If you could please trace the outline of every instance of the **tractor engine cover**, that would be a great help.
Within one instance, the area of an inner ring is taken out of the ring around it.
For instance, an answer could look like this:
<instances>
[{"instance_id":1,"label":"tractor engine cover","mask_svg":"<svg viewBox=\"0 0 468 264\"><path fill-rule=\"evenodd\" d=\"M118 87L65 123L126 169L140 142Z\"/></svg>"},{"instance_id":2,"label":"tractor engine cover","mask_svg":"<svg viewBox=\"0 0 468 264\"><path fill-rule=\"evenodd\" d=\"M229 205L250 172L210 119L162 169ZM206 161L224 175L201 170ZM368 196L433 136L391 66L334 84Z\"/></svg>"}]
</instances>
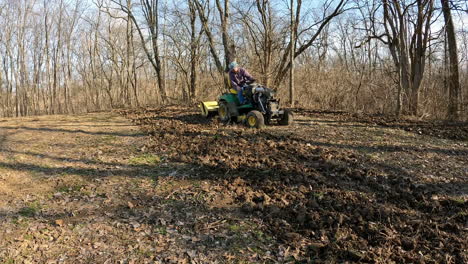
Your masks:
<instances>
[{"instance_id":1,"label":"tractor engine cover","mask_svg":"<svg viewBox=\"0 0 468 264\"><path fill-rule=\"evenodd\" d=\"M267 98L272 98L274 95L274 90L271 89L263 86L257 85L259 86L256 86L252 87L252 93L253 95L257 94L261 94Z\"/></svg>"}]
</instances>

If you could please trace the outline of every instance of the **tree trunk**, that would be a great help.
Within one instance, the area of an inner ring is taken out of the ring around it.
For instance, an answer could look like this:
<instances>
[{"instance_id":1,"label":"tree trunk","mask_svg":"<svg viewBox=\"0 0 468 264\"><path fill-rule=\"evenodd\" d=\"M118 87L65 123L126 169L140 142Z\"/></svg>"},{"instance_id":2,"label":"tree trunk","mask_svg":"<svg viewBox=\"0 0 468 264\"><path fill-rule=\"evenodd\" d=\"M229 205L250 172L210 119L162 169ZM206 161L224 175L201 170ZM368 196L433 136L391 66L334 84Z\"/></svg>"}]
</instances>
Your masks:
<instances>
[{"instance_id":1,"label":"tree trunk","mask_svg":"<svg viewBox=\"0 0 468 264\"><path fill-rule=\"evenodd\" d=\"M460 92L459 69L458 52L456 40L455 29L451 14L451 8L450 10L449 0L441 0L442 8L443 13L445 22L446 36L448 44L449 62L449 71L448 84L449 98L448 115L448 119L453 120L457 120L459 117L459 110Z\"/></svg>"},{"instance_id":2,"label":"tree trunk","mask_svg":"<svg viewBox=\"0 0 468 264\"><path fill-rule=\"evenodd\" d=\"M289 90L289 98L291 107L294 107L295 96L294 77L294 61L295 45L296 41L295 36L295 31L294 10L294 0L291 0L290 3L290 34L290 41L292 48L291 46L290 53L290 68L289 75L290 73Z\"/></svg>"},{"instance_id":3,"label":"tree trunk","mask_svg":"<svg viewBox=\"0 0 468 264\"><path fill-rule=\"evenodd\" d=\"M196 70L198 58L197 59L198 40L196 36L196 8L191 0L188 0L189 5L190 17L190 57L190 90L189 88L190 94L190 101L196 97L197 87L196 88L197 82L197 72Z\"/></svg>"},{"instance_id":4,"label":"tree trunk","mask_svg":"<svg viewBox=\"0 0 468 264\"><path fill-rule=\"evenodd\" d=\"M229 79L226 73L228 68L229 63L235 59L235 48L229 36L228 29L230 12L229 9L229 0L224 0L224 11L220 1L221 0L216 0L216 6L218 10L221 22L221 32L222 36L225 59L224 67L221 62L209 22L204 6L200 2L199 0L193 0L197 9L204 32L208 39L209 48L212 55L214 59L218 72L223 75L224 85L226 89L230 87Z\"/></svg>"}]
</instances>

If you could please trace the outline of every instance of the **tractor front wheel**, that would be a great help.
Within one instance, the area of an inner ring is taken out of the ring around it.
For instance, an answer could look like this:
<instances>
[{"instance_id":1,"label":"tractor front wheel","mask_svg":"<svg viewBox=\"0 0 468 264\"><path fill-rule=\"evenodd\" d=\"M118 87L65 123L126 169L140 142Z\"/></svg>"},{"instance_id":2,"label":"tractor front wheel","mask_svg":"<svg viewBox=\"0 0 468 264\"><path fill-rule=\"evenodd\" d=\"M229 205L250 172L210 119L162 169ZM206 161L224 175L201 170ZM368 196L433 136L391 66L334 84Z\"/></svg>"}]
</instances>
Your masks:
<instances>
[{"instance_id":1,"label":"tractor front wheel","mask_svg":"<svg viewBox=\"0 0 468 264\"><path fill-rule=\"evenodd\" d=\"M227 123L229 122L231 118L228 106L226 102L221 101L219 104L219 107L218 112L219 118L222 123Z\"/></svg>"},{"instance_id":2,"label":"tractor front wheel","mask_svg":"<svg viewBox=\"0 0 468 264\"><path fill-rule=\"evenodd\" d=\"M264 118L262 114L258 111L254 110L248 113L246 117L246 123L248 127L253 128L261 128L265 126Z\"/></svg>"},{"instance_id":3,"label":"tractor front wheel","mask_svg":"<svg viewBox=\"0 0 468 264\"><path fill-rule=\"evenodd\" d=\"M293 122L293 113L289 110L284 110L284 112L280 119L278 121L279 124L282 125L287 126L292 124Z\"/></svg>"}]
</instances>

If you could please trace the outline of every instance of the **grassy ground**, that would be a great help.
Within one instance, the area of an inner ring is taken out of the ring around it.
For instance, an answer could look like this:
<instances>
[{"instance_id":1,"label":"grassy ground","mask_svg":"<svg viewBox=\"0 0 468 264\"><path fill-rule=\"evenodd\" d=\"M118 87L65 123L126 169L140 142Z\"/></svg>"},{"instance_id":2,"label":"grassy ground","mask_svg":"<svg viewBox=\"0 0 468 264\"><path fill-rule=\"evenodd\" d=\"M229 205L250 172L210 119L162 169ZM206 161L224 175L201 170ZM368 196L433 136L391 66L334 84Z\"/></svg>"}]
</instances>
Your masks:
<instances>
[{"instance_id":1,"label":"grassy ground","mask_svg":"<svg viewBox=\"0 0 468 264\"><path fill-rule=\"evenodd\" d=\"M301 111L293 127L274 126L261 130L250 130L238 125L223 125L213 120L200 119L192 109L173 107L164 109L122 113L126 117L113 113L100 113L77 116L55 116L0 120L0 263L285 263L306 262L329 263L357 262L384 263L462 263L467 260L468 182L468 142L464 136L464 126L439 130L416 123L407 123L338 114Z\"/></svg>"}]
</instances>

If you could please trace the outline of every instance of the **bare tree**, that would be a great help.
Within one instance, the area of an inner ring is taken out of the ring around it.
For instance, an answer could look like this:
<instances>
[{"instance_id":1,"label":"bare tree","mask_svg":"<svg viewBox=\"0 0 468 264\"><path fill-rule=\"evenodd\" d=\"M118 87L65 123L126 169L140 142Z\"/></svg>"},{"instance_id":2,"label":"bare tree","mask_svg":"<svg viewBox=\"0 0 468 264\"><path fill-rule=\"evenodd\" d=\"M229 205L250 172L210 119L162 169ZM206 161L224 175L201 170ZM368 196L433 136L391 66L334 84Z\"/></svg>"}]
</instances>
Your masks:
<instances>
[{"instance_id":1,"label":"bare tree","mask_svg":"<svg viewBox=\"0 0 468 264\"><path fill-rule=\"evenodd\" d=\"M278 96L295 103L294 93L301 94L301 104L321 108L387 113L392 112L431 115L435 118L465 119L463 96L467 88L466 53L466 31L462 26L455 32L457 16L466 9L466 0L403 0L325 0L313 3L301 0L286 1L254 0L179 0L173 3L155 0L94 0L95 5L77 0L0 0L0 116L19 116L41 114L76 113L122 107L156 105L167 102L169 98L187 102L197 97L215 98L220 90L199 87L228 87L227 64L236 59L266 84L278 89ZM437 22L443 14L447 18L445 32ZM295 77L295 83L290 87L284 86L286 77ZM237 59L234 43L242 56ZM436 5L440 3L447 8L438 9ZM442 36L446 32L446 49ZM343 13L353 8L359 11ZM458 67L458 82L454 76ZM290 13L291 1L295 9Z\"/></svg>"},{"instance_id":2,"label":"bare tree","mask_svg":"<svg viewBox=\"0 0 468 264\"><path fill-rule=\"evenodd\" d=\"M201 36L201 32L197 34L197 26L196 28L197 14L196 7L193 1L188 0L189 9L190 25L190 97L195 98L197 94L197 68L199 61L199 49Z\"/></svg>"},{"instance_id":3,"label":"bare tree","mask_svg":"<svg viewBox=\"0 0 468 264\"><path fill-rule=\"evenodd\" d=\"M399 79L399 86L397 100L397 114L402 113L403 101L403 91L409 99L409 113L415 116L418 112L419 92L425 69L426 55L427 48L431 37L431 32L430 27L433 20L434 4L434 0L399 1L395 0L383 0L383 10L385 33L386 39L379 37L389 48L395 67L398 71Z\"/></svg>"},{"instance_id":4,"label":"bare tree","mask_svg":"<svg viewBox=\"0 0 468 264\"><path fill-rule=\"evenodd\" d=\"M140 0L140 5L146 24L148 28L152 52L150 50L147 46L142 27L139 23L133 10L132 5L128 5L128 2L123 2L123 0L111 0L111 2L117 5L133 22L141 39L142 45L148 59L156 72L160 96L163 103L167 102L167 95L165 85L164 87L165 82L163 74L163 68L158 40L160 33L160 28L158 15L159 7L159 0Z\"/></svg>"},{"instance_id":5,"label":"bare tree","mask_svg":"<svg viewBox=\"0 0 468 264\"><path fill-rule=\"evenodd\" d=\"M326 26L336 17L343 13L347 10L347 0L339 0L333 8L332 5L333 1L325 1L323 8L323 16L317 21L310 25L301 24L302 0L297 0L297 3L294 17L292 19L294 22L294 32L295 40L289 42L281 59L279 68L276 75L274 85L278 87L292 66L292 61L290 58L291 49L295 49L293 59L296 58L313 45L315 41L320 35ZM304 38L304 41L298 45L298 40ZM303 26L299 31L299 25ZM308 35L308 37L304 36Z\"/></svg>"},{"instance_id":6,"label":"bare tree","mask_svg":"<svg viewBox=\"0 0 468 264\"><path fill-rule=\"evenodd\" d=\"M197 9L204 32L206 34L210 48L211 55L213 56L218 72L222 74L224 77L225 88L231 86L227 77L224 73L228 71L228 67L229 63L235 60L235 52L234 45L229 35L228 28L229 30L229 19L230 17L229 0L224 0L222 4L220 0L215 0L216 8L218 12L220 21L220 31L222 36L222 40L224 52L224 65L221 61L217 49L215 42L214 35L212 32L212 28L209 24L209 16L210 0L207 0L203 3L202 0L193 0Z\"/></svg>"},{"instance_id":7,"label":"bare tree","mask_svg":"<svg viewBox=\"0 0 468 264\"><path fill-rule=\"evenodd\" d=\"M273 72L274 62L274 54L280 52L281 46L282 36L278 30L278 21L274 21L274 11L270 0L257 0L246 10L242 2L235 10L241 14L241 20L245 26L251 42L249 49L253 50L254 55L258 61L259 71L264 85L269 86Z\"/></svg>"},{"instance_id":8,"label":"bare tree","mask_svg":"<svg viewBox=\"0 0 468 264\"><path fill-rule=\"evenodd\" d=\"M449 62L449 77L448 81L449 93L449 97L448 118L452 120L457 120L459 117L459 110L460 90L459 65L457 43L455 32L455 29L451 13L450 2L449 0L441 0L442 8L443 13L445 22L446 36L448 44Z\"/></svg>"},{"instance_id":9,"label":"bare tree","mask_svg":"<svg viewBox=\"0 0 468 264\"><path fill-rule=\"evenodd\" d=\"M294 107L295 101L295 92L294 81L295 83L294 74L295 74L294 69L295 65L294 63L296 47L296 32L295 28L294 5L294 0L290 0L290 39L291 47L289 53L289 64L290 62L289 71L289 79L290 77L289 86L289 99L291 107ZM297 8L300 8L299 4ZM301 1L300 0L297 2L299 3Z\"/></svg>"}]
</instances>

